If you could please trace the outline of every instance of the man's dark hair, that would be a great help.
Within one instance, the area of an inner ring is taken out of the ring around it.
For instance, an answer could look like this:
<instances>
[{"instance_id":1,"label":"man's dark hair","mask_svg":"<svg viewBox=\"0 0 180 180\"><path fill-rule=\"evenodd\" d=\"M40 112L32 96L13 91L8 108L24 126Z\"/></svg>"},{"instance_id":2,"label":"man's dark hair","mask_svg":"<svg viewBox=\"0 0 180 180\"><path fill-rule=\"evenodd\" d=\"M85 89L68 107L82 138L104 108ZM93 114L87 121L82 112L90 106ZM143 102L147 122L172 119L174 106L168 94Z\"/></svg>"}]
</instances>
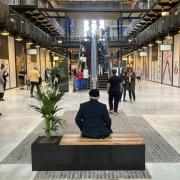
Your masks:
<instances>
[{"instance_id":1,"label":"man's dark hair","mask_svg":"<svg viewBox=\"0 0 180 180\"><path fill-rule=\"evenodd\" d=\"M117 71L116 69L113 69L112 72L113 75L116 75Z\"/></svg>"},{"instance_id":2,"label":"man's dark hair","mask_svg":"<svg viewBox=\"0 0 180 180\"><path fill-rule=\"evenodd\" d=\"M98 89L91 89L89 92L89 96L92 98L98 98L100 96L99 91Z\"/></svg>"}]
</instances>

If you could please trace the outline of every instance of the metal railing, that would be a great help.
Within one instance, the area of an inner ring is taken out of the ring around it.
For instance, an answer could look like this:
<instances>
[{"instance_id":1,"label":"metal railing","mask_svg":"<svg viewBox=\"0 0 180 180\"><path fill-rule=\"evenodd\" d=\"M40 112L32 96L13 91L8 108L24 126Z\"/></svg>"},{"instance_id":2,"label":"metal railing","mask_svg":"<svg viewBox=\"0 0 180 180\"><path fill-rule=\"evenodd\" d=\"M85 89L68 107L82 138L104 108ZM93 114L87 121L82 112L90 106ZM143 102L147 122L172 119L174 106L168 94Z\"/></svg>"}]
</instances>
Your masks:
<instances>
[{"instance_id":1,"label":"metal railing","mask_svg":"<svg viewBox=\"0 0 180 180\"><path fill-rule=\"evenodd\" d=\"M91 89L93 89L97 88L97 49L96 38L94 37L92 37L91 46Z\"/></svg>"},{"instance_id":2,"label":"metal railing","mask_svg":"<svg viewBox=\"0 0 180 180\"><path fill-rule=\"evenodd\" d=\"M159 19L157 21L147 28L137 36L136 40L141 44L144 44L149 42L152 41L156 40L159 36L164 36L171 32L172 31L178 30L180 26L180 8L177 7L177 8L173 10L169 16L166 16L162 17Z\"/></svg>"}]
</instances>

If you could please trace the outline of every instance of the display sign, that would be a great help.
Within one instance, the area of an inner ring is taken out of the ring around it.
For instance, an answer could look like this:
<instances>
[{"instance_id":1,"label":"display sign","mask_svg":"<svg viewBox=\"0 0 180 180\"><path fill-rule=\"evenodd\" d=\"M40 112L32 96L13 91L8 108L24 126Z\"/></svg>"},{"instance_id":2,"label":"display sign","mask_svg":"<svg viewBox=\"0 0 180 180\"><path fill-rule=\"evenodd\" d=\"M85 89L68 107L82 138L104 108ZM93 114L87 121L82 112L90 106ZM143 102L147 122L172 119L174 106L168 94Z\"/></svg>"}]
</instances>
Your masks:
<instances>
[{"instance_id":1,"label":"display sign","mask_svg":"<svg viewBox=\"0 0 180 180\"><path fill-rule=\"evenodd\" d=\"M160 45L160 50L163 51L171 51L172 50L172 46L170 45L166 45L162 44L164 45Z\"/></svg>"},{"instance_id":2,"label":"display sign","mask_svg":"<svg viewBox=\"0 0 180 180\"><path fill-rule=\"evenodd\" d=\"M27 49L27 54L30 55L37 55L37 49Z\"/></svg>"},{"instance_id":3,"label":"display sign","mask_svg":"<svg viewBox=\"0 0 180 180\"><path fill-rule=\"evenodd\" d=\"M54 61L58 61L60 58L58 56L54 56L53 59Z\"/></svg>"},{"instance_id":4,"label":"display sign","mask_svg":"<svg viewBox=\"0 0 180 180\"><path fill-rule=\"evenodd\" d=\"M145 50L144 52L140 52L140 55L141 57L148 56L148 54Z\"/></svg>"}]
</instances>

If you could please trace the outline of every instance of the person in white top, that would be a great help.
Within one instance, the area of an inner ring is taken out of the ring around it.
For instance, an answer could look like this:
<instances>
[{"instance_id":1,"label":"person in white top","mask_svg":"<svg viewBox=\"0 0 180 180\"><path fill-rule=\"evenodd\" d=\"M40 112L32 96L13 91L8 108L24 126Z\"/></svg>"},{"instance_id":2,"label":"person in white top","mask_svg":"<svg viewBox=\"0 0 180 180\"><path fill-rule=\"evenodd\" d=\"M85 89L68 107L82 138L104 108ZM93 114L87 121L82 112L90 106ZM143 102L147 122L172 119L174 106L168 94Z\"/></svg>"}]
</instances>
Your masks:
<instances>
[{"instance_id":1,"label":"person in white top","mask_svg":"<svg viewBox=\"0 0 180 180\"><path fill-rule=\"evenodd\" d=\"M138 67L137 66L136 77L137 81L137 85L141 86L140 85L142 76L142 72L140 68Z\"/></svg>"},{"instance_id":2,"label":"person in white top","mask_svg":"<svg viewBox=\"0 0 180 180\"><path fill-rule=\"evenodd\" d=\"M89 75L89 71L87 67L87 65L86 65L83 71L83 75L84 85L84 89L88 89L88 83Z\"/></svg>"},{"instance_id":3,"label":"person in white top","mask_svg":"<svg viewBox=\"0 0 180 180\"><path fill-rule=\"evenodd\" d=\"M80 57L80 69L84 70L84 69L86 62L87 59L83 53Z\"/></svg>"}]
</instances>

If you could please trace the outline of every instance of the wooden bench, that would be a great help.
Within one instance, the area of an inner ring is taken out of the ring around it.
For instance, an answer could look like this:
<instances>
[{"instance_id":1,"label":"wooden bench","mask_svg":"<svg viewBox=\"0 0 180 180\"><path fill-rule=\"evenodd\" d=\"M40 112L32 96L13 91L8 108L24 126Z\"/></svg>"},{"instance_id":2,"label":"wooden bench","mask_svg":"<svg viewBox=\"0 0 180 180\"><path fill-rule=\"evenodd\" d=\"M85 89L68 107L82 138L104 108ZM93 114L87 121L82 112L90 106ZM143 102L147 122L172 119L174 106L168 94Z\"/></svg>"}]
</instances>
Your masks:
<instances>
[{"instance_id":1,"label":"wooden bench","mask_svg":"<svg viewBox=\"0 0 180 180\"><path fill-rule=\"evenodd\" d=\"M65 148L64 160L64 164L68 163L69 167L72 167L67 169L74 170L133 170L145 170L145 144L143 138L138 135L134 133L122 134L118 134L114 133L109 137L105 139L93 139L81 137L80 135L74 134L65 134L60 142L60 147Z\"/></svg>"},{"instance_id":2,"label":"wooden bench","mask_svg":"<svg viewBox=\"0 0 180 180\"><path fill-rule=\"evenodd\" d=\"M118 134L114 133L109 137L105 139L93 139L81 137L80 135L74 134L65 134L61 139L59 144L55 145L44 145L40 148L35 145L36 144L32 145L32 169L37 171L38 170L47 170L51 171L58 170L145 170L145 144L143 138L137 134L133 133L128 133Z\"/></svg>"}]
</instances>

